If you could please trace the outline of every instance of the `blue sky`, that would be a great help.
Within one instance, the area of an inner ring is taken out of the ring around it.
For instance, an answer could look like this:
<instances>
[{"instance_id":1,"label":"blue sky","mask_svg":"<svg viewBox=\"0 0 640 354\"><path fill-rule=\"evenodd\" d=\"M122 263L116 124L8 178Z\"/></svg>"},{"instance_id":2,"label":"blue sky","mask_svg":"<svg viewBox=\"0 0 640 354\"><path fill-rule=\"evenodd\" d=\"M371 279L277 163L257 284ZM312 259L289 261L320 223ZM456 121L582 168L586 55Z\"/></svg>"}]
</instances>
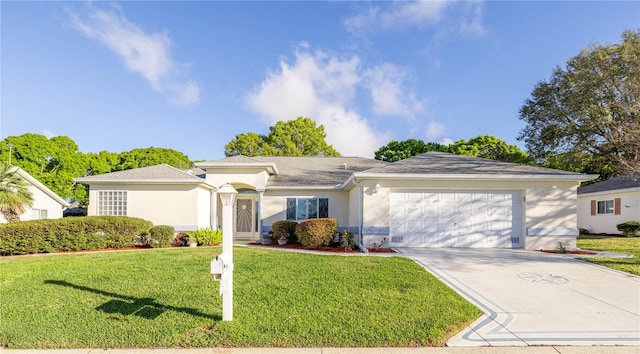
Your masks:
<instances>
[{"instance_id":1,"label":"blue sky","mask_svg":"<svg viewBox=\"0 0 640 354\"><path fill-rule=\"evenodd\" d=\"M448 142L488 134L522 146L516 139L523 126L517 113L537 82L550 78L551 70L593 43L619 43L623 30L640 28L640 1L612 2L510 2L506 1L344 2L15 2L1 1L1 45L0 138L27 133L70 136L84 152L121 152L149 146L172 148L187 154L192 160L223 158L225 145L237 134L251 131L265 135L275 122L306 116L325 126L327 141L345 156L373 157L374 151L390 141L412 138L435 142Z\"/></svg>"}]
</instances>

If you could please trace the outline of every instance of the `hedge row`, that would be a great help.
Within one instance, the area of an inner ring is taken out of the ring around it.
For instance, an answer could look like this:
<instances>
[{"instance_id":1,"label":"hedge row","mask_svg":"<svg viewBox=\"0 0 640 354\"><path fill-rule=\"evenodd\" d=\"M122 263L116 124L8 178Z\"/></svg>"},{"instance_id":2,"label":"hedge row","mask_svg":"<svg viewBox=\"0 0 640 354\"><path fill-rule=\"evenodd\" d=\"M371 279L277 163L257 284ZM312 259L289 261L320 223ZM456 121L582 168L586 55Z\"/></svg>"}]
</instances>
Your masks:
<instances>
[{"instance_id":1,"label":"hedge row","mask_svg":"<svg viewBox=\"0 0 640 354\"><path fill-rule=\"evenodd\" d=\"M617 229L623 233L623 235L628 236L640 236L640 221L627 221L629 222L622 223L617 225Z\"/></svg>"},{"instance_id":2,"label":"hedge row","mask_svg":"<svg viewBox=\"0 0 640 354\"><path fill-rule=\"evenodd\" d=\"M119 248L130 247L134 245L134 240L140 235L147 234L153 226L151 222L143 219L121 216L91 216L87 217L38 220L0 224L0 252L2 256L66 251L93 250L109 248Z\"/></svg>"}]
</instances>

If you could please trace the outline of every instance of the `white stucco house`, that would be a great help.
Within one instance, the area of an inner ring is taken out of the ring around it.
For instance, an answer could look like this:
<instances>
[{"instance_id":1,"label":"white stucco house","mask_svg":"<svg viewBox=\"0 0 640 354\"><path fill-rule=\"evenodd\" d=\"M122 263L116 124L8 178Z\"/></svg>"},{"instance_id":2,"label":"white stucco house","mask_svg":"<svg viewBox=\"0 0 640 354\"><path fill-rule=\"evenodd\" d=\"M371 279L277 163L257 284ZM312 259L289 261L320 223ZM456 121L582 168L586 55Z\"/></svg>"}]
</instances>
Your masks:
<instances>
[{"instance_id":1,"label":"white stucco house","mask_svg":"<svg viewBox=\"0 0 640 354\"><path fill-rule=\"evenodd\" d=\"M199 163L191 171L180 171L166 164L75 179L90 186L89 215L115 214L141 217L158 224L173 225L178 230L221 226L221 206L216 189L228 182L239 192L236 198L234 225L237 239L256 240L278 220L304 220L317 217L338 218L339 227L355 233L361 246L367 247L373 242L388 238L390 247L466 247L554 249L561 241L566 248L574 248L577 235L577 189L580 182L598 177L589 175L437 152L431 152L392 163L357 157L254 157L236 156Z\"/></svg>"},{"instance_id":2,"label":"white stucco house","mask_svg":"<svg viewBox=\"0 0 640 354\"><path fill-rule=\"evenodd\" d=\"M63 217L63 210L71 205L66 201L21 168L16 168L16 173L29 183L29 189L33 197L33 204L30 208L26 208L26 212L20 215L20 220L23 221L45 219L55 219ZM6 219L0 214L0 223L6 223Z\"/></svg>"},{"instance_id":3,"label":"white stucco house","mask_svg":"<svg viewBox=\"0 0 640 354\"><path fill-rule=\"evenodd\" d=\"M615 225L629 221L640 221L640 171L636 173L617 177L607 180L585 186L578 189L578 226L587 230L592 233L622 234Z\"/></svg>"}]
</instances>

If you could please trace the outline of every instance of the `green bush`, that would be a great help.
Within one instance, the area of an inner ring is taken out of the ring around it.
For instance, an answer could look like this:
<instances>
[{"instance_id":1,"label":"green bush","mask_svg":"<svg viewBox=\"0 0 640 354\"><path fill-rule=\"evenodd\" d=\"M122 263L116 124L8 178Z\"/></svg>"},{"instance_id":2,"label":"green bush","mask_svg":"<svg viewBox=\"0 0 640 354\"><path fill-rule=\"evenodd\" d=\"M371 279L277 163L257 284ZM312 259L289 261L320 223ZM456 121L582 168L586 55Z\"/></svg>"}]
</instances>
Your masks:
<instances>
[{"instance_id":1,"label":"green bush","mask_svg":"<svg viewBox=\"0 0 640 354\"><path fill-rule=\"evenodd\" d=\"M288 234L287 238L288 242L294 242L298 240L296 233L296 227L298 223L295 221L284 220L280 221L275 221L272 225L273 236L275 240L279 239L282 236Z\"/></svg>"},{"instance_id":2,"label":"green bush","mask_svg":"<svg viewBox=\"0 0 640 354\"><path fill-rule=\"evenodd\" d=\"M339 234L338 245L339 247L345 250L352 250L355 246L354 234L346 230Z\"/></svg>"},{"instance_id":3,"label":"green bush","mask_svg":"<svg viewBox=\"0 0 640 354\"><path fill-rule=\"evenodd\" d=\"M124 216L91 216L89 217L81 217L24 221L4 224L0 224L0 256L67 251L94 250L109 248L132 247L137 236L148 233L153 225L150 221Z\"/></svg>"},{"instance_id":4,"label":"green bush","mask_svg":"<svg viewBox=\"0 0 640 354\"><path fill-rule=\"evenodd\" d=\"M152 227L149 231L149 236L147 241L147 245L155 248L170 247L172 243L175 233L175 228L171 226L165 225L159 225Z\"/></svg>"},{"instance_id":5,"label":"green bush","mask_svg":"<svg viewBox=\"0 0 640 354\"><path fill-rule=\"evenodd\" d=\"M623 233L623 235L628 236L640 236L640 221L627 221L629 222L622 223L617 225L617 229Z\"/></svg>"},{"instance_id":6,"label":"green bush","mask_svg":"<svg viewBox=\"0 0 640 354\"><path fill-rule=\"evenodd\" d=\"M589 234L589 233L588 229L584 228L579 228L579 235L585 235Z\"/></svg>"},{"instance_id":7,"label":"green bush","mask_svg":"<svg viewBox=\"0 0 640 354\"><path fill-rule=\"evenodd\" d=\"M311 219L298 223L296 229L296 233L302 245L313 247L323 245L328 245L332 241L337 230L338 223L336 218L321 218L319 219Z\"/></svg>"},{"instance_id":8,"label":"green bush","mask_svg":"<svg viewBox=\"0 0 640 354\"><path fill-rule=\"evenodd\" d=\"M192 237L197 241L198 245L212 245L219 244L222 240L222 231L219 229L201 228L195 231L191 231L187 234Z\"/></svg>"}]
</instances>

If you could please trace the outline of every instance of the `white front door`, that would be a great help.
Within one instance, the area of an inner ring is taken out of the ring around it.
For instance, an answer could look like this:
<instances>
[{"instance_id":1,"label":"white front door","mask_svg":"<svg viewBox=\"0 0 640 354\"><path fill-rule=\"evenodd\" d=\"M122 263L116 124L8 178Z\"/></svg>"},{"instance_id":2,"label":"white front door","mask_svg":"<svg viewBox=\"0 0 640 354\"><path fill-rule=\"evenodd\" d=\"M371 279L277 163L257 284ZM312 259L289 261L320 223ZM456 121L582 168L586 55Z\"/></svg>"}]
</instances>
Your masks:
<instances>
[{"instance_id":1,"label":"white front door","mask_svg":"<svg viewBox=\"0 0 640 354\"><path fill-rule=\"evenodd\" d=\"M236 200L235 227L236 225L236 239L252 240L255 239L255 203L253 198L244 198L240 195Z\"/></svg>"},{"instance_id":2,"label":"white front door","mask_svg":"<svg viewBox=\"0 0 640 354\"><path fill-rule=\"evenodd\" d=\"M460 247L521 248L522 198L520 192L492 192L488 191L468 192L457 191L445 192L426 192L409 191L392 193L390 199L390 246L403 247Z\"/></svg>"}]
</instances>

